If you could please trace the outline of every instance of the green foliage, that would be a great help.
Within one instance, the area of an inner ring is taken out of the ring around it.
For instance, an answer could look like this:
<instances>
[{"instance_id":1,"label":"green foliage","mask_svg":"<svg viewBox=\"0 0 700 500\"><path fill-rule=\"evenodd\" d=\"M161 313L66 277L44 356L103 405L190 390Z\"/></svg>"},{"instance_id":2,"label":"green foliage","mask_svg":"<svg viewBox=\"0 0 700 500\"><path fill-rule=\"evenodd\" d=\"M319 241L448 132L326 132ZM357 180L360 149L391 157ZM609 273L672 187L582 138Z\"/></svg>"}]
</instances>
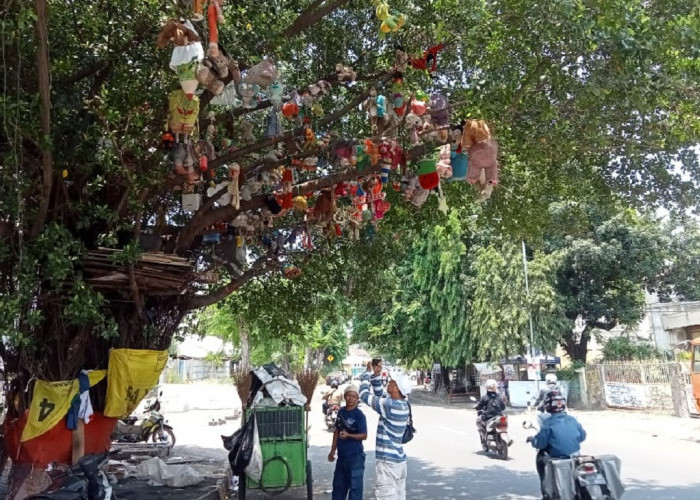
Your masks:
<instances>
[{"instance_id":1,"label":"green foliage","mask_svg":"<svg viewBox=\"0 0 700 500\"><path fill-rule=\"evenodd\" d=\"M608 339L604 344L602 352L604 361L628 361L639 360L660 359L661 355L652 343L635 337L623 335L621 336Z\"/></svg>"},{"instance_id":2,"label":"green foliage","mask_svg":"<svg viewBox=\"0 0 700 500\"><path fill-rule=\"evenodd\" d=\"M209 352L205 355L204 360L205 362L215 368L220 368L224 366L225 360L225 354L222 350L218 352Z\"/></svg>"},{"instance_id":3,"label":"green foliage","mask_svg":"<svg viewBox=\"0 0 700 500\"><path fill-rule=\"evenodd\" d=\"M578 380L579 375L576 371L585 367L585 363L579 360L574 360L572 364L564 368L559 369L556 374L559 380L564 380L571 381Z\"/></svg>"}]
</instances>

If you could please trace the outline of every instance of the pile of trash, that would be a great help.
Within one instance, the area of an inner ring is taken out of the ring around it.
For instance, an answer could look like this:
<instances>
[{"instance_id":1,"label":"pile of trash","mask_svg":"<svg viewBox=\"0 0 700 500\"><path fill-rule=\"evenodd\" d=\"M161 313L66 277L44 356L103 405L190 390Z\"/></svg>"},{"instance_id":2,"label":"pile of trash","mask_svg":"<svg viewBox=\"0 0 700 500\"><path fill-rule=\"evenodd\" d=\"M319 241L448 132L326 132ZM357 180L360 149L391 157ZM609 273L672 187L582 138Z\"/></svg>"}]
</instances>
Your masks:
<instances>
[{"instance_id":1,"label":"pile of trash","mask_svg":"<svg viewBox=\"0 0 700 500\"><path fill-rule=\"evenodd\" d=\"M302 392L298 382L292 379L282 370L273 364L269 364L252 371L252 379L250 393L247 403L247 408L262 407L289 406L301 406L307 404L307 399Z\"/></svg>"}]
</instances>

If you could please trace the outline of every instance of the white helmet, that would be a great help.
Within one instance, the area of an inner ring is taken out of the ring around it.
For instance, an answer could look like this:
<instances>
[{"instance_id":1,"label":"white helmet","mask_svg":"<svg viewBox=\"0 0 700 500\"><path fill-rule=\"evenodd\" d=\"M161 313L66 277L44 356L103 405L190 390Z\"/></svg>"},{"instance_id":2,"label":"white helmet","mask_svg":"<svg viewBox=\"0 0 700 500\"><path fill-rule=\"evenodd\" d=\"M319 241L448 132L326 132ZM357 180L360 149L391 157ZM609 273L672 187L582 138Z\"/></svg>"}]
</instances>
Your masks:
<instances>
[{"instance_id":1,"label":"white helmet","mask_svg":"<svg viewBox=\"0 0 700 500\"><path fill-rule=\"evenodd\" d=\"M485 384L487 391L492 391L490 390L496 391L498 387L498 384L496 380L492 379L488 379Z\"/></svg>"},{"instance_id":2,"label":"white helmet","mask_svg":"<svg viewBox=\"0 0 700 500\"><path fill-rule=\"evenodd\" d=\"M555 374L551 373L550 373L546 375L545 380L547 384L556 384L557 382L557 377Z\"/></svg>"}]
</instances>

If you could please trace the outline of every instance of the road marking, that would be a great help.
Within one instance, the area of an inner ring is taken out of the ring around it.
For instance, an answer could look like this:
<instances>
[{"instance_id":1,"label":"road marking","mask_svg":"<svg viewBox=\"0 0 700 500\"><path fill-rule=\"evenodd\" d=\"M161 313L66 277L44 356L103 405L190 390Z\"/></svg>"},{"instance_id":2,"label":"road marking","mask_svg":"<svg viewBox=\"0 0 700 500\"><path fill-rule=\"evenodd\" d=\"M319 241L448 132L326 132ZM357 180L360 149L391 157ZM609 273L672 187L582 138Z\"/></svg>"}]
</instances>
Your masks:
<instances>
[{"instance_id":1,"label":"road marking","mask_svg":"<svg viewBox=\"0 0 700 500\"><path fill-rule=\"evenodd\" d=\"M437 429L440 429L449 431L462 435L466 436L470 436L471 434L472 433L467 433L455 430L454 429L440 426L436 426Z\"/></svg>"}]
</instances>

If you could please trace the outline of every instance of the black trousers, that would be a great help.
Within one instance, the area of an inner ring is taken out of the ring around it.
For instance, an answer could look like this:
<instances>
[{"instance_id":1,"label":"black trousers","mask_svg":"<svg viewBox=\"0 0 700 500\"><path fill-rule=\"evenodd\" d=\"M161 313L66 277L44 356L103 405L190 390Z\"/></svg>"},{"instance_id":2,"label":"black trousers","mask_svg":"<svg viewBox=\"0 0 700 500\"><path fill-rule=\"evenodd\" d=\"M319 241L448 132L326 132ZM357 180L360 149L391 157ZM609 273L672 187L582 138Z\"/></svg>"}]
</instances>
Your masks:
<instances>
[{"instance_id":1,"label":"black trousers","mask_svg":"<svg viewBox=\"0 0 700 500\"><path fill-rule=\"evenodd\" d=\"M543 482L545 474L545 470L547 461L547 457L544 450L538 450L536 457L536 467L540 482L541 492L544 499L545 495L544 488L543 486Z\"/></svg>"}]
</instances>

